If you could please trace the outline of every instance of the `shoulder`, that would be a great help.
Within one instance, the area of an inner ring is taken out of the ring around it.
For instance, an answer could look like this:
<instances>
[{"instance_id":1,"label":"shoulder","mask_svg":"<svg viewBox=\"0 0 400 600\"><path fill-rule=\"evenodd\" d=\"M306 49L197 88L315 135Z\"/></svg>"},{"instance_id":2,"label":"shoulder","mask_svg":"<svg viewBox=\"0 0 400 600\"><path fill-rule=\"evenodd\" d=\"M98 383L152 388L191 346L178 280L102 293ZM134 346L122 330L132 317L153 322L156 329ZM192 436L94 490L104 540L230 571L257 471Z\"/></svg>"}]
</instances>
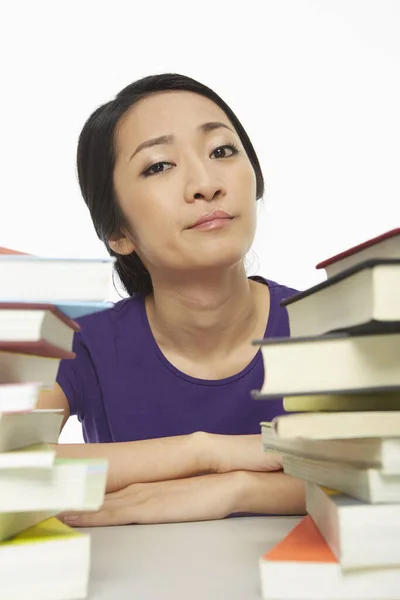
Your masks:
<instances>
[{"instance_id":1,"label":"shoulder","mask_svg":"<svg viewBox=\"0 0 400 600\"><path fill-rule=\"evenodd\" d=\"M270 291L270 294L274 296L279 302L296 294L300 291L298 290L280 283L276 282L272 280L266 279L266 282Z\"/></svg>"},{"instance_id":2,"label":"shoulder","mask_svg":"<svg viewBox=\"0 0 400 600\"><path fill-rule=\"evenodd\" d=\"M250 278L266 285L267 285L270 292L271 301L271 305L279 303L286 298L288 298L300 292L296 289L277 282L273 280L260 276L254 276Z\"/></svg>"},{"instance_id":3,"label":"shoulder","mask_svg":"<svg viewBox=\"0 0 400 600\"><path fill-rule=\"evenodd\" d=\"M298 293L298 290L272 280L260 276L256 276L251 278L268 286L270 294L270 300L269 315L265 337L271 338L278 337L285 337L290 335L290 331L288 315L286 308L281 306L281 302L285 299L290 297Z\"/></svg>"},{"instance_id":4,"label":"shoulder","mask_svg":"<svg viewBox=\"0 0 400 600\"><path fill-rule=\"evenodd\" d=\"M115 303L111 308L84 316L76 319L81 329L78 335L83 341L108 337L111 335L118 336L129 328L133 327L137 329L141 322L142 318L142 312L144 305L144 297L138 294L121 300Z\"/></svg>"}]
</instances>

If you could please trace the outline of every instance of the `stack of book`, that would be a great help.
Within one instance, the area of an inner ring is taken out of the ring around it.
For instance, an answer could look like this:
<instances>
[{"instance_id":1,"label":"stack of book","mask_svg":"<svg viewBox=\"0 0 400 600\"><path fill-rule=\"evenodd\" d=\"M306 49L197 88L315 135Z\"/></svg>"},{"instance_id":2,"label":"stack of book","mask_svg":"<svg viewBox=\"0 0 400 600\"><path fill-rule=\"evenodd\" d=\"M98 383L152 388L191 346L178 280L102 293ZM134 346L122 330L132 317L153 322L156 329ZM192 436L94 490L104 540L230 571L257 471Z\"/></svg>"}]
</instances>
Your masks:
<instances>
[{"instance_id":1,"label":"stack of book","mask_svg":"<svg viewBox=\"0 0 400 600\"><path fill-rule=\"evenodd\" d=\"M285 474L305 480L307 514L285 539L259 560L263 599L303 598L308 599L400 599L400 229L394 229L319 264L316 268L326 268L327 280L282 302L287 307L292 338L260 341L265 368L265 379L261 390L252 393L255 398L267 400L282 397L285 410L289 413L261 425L264 449L282 454Z\"/></svg>"},{"instance_id":2,"label":"stack of book","mask_svg":"<svg viewBox=\"0 0 400 600\"><path fill-rule=\"evenodd\" d=\"M53 386L61 359L74 359L72 350L73 336L80 326L72 319L111 306L101 301L108 292L113 260L40 258L2 248L0 252L0 550L0 597L9 600L25 598L47 600L85 598L87 594L90 563L90 537L69 527L55 517L63 511L97 509L103 504L108 464L103 460L57 459L55 450L63 418L62 410L35 410L39 393Z\"/></svg>"}]
</instances>

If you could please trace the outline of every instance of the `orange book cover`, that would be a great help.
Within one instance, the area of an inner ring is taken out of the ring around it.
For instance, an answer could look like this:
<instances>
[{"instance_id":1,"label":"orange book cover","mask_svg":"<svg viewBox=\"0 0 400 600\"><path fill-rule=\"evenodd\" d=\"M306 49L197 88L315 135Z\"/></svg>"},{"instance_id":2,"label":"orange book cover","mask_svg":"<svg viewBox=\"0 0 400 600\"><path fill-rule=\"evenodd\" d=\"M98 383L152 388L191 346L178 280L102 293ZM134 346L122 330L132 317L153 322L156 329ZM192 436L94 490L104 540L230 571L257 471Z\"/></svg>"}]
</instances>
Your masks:
<instances>
[{"instance_id":1,"label":"orange book cover","mask_svg":"<svg viewBox=\"0 0 400 600\"><path fill-rule=\"evenodd\" d=\"M291 530L287 536L272 549L261 557L265 561L288 562L325 563L337 563L337 560L309 515L302 519L298 525Z\"/></svg>"},{"instance_id":2,"label":"orange book cover","mask_svg":"<svg viewBox=\"0 0 400 600\"><path fill-rule=\"evenodd\" d=\"M27 255L27 253L22 252L4 247L0 247L0 254L12 254Z\"/></svg>"}]
</instances>

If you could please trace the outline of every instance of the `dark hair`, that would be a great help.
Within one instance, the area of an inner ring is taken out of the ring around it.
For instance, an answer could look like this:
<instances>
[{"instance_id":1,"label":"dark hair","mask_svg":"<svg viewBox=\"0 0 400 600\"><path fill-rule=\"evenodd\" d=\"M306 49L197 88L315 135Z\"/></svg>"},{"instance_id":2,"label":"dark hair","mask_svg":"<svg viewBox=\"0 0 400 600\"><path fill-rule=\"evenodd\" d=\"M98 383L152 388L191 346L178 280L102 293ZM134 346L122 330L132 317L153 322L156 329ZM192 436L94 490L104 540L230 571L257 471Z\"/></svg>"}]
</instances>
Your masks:
<instances>
[{"instance_id":1,"label":"dark hair","mask_svg":"<svg viewBox=\"0 0 400 600\"><path fill-rule=\"evenodd\" d=\"M112 234L120 232L126 225L125 219L116 197L113 181L113 175L115 160L115 136L116 126L127 111L140 100L155 93L175 90L190 91L209 98L223 110L235 128L256 174L256 199L262 198L264 191L264 181L257 155L247 134L237 117L225 102L210 88L186 76L173 73L166 73L146 77L132 83L119 92L114 99L96 109L86 122L80 134L77 153L77 166L80 189L91 216L96 233L106 246L109 253L116 258L115 268L121 282L129 295L139 292L150 293L153 288L150 274L135 251L129 255L119 255L110 248L109 239Z\"/></svg>"}]
</instances>

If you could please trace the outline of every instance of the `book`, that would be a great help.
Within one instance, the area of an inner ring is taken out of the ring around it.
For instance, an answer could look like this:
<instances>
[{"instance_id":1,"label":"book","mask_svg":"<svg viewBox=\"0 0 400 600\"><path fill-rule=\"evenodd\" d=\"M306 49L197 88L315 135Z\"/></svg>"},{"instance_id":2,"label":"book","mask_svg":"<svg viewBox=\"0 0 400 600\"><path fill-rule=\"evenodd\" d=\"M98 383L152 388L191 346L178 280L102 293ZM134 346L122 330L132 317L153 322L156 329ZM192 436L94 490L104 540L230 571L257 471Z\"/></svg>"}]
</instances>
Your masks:
<instances>
[{"instance_id":1,"label":"book","mask_svg":"<svg viewBox=\"0 0 400 600\"><path fill-rule=\"evenodd\" d=\"M4 352L0 351L0 384L11 384L28 383L34 381L40 381L42 387L52 388L56 380L57 375L60 362L60 358L53 357L39 356L32 354L23 354L15 352Z\"/></svg>"},{"instance_id":2,"label":"book","mask_svg":"<svg viewBox=\"0 0 400 600\"><path fill-rule=\"evenodd\" d=\"M338 412L349 411L353 412L358 411L388 411L400 410L400 391L391 391L378 393L372 392L359 393L311 395L297 396L287 396L283 398L283 407L286 412L327 412L334 411Z\"/></svg>"},{"instance_id":3,"label":"book","mask_svg":"<svg viewBox=\"0 0 400 600\"><path fill-rule=\"evenodd\" d=\"M57 512L79 510L96 510L102 505L105 491L107 471L107 461L98 459L64 459L56 458L52 469L42 469L20 468L0 470L0 512L28 512L53 510Z\"/></svg>"},{"instance_id":4,"label":"book","mask_svg":"<svg viewBox=\"0 0 400 600\"><path fill-rule=\"evenodd\" d=\"M12 413L0 413L0 453L5 453L35 445L46 444L57 444L63 417L63 409L36 409L30 412Z\"/></svg>"},{"instance_id":5,"label":"book","mask_svg":"<svg viewBox=\"0 0 400 600\"><path fill-rule=\"evenodd\" d=\"M304 438L324 440L356 438L394 438L399 437L400 425L400 411L369 411L365 412L354 412L302 413L282 415L273 419L274 432L281 438Z\"/></svg>"},{"instance_id":6,"label":"book","mask_svg":"<svg viewBox=\"0 0 400 600\"><path fill-rule=\"evenodd\" d=\"M112 278L112 270L115 259L111 257L98 259L58 258L37 257L32 255L12 254L0 254L0 279L2 283L1 301L15 301L42 302L57 305L57 301L103 301L107 296Z\"/></svg>"},{"instance_id":7,"label":"book","mask_svg":"<svg viewBox=\"0 0 400 600\"><path fill-rule=\"evenodd\" d=\"M315 269L325 269L328 278L332 277L344 270L350 268L359 263L372 259L400 259L400 228L395 228L363 242L348 249L317 264Z\"/></svg>"},{"instance_id":8,"label":"book","mask_svg":"<svg viewBox=\"0 0 400 600\"><path fill-rule=\"evenodd\" d=\"M15 512L4 512L0 513L0 542L7 540L28 529L52 517L56 516L60 511L52 509L54 510L39 511ZM1 589L1 583L0 585L0 591Z\"/></svg>"},{"instance_id":9,"label":"book","mask_svg":"<svg viewBox=\"0 0 400 600\"><path fill-rule=\"evenodd\" d=\"M74 320L84 316L109 309L113 307L114 303L110 301L86 302L88 301L65 301L59 300L56 304L50 305L54 307L68 318ZM1 294L1 289L0 292L0 301L2 306L19 304L22 307L29 307L36 304L43 305L43 302L35 302L25 301L15 298L5 301Z\"/></svg>"},{"instance_id":10,"label":"book","mask_svg":"<svg viewBox=\"0 0 400 600\"><path fill-rule=\"evenodd\" d=\"M252 392L253 397L266 399L284 396L335 393L345 393L353 391L387 391L400 389L400 371L399 366L400 346L400 333L391 333L368 335L349 335L345 333L338 333L324 336L313 336L298 338L276 338L260 340L255 344L260 344L265 368L265 376L261 390Z\"/></svg>"},{"instance_id":11,"label":"book","mask_svg":"<svg viewBox=\"0 0 400 600\"><path fill-rule=\"evenodd\" d=\"M307 482L306 487L306 503L307 511L341 566L342 570L359 569L400 566L400 504L370 504L350 497L342 493Z\"/></svg>"},{"instance_id":12,"label":"book","mask_svg":"<svg viewBox=\"0 0 400 600\"><path fill-rule=\"evenodd\" d=\"M0 452L0 469L28 469L50 469L53 465L56 454L55 449L49 444L33 444L19 449L6 452Z\"/></svg>"},{"instance_id":13,"label":"book","mask_svg":"<svg viewBox=\"0 0 400 600\"><path fill-rule=\"evenodd\" d=\"M262 596L264 600L337 600L341 599L352 600L398 600L399 592L400 570L396 568L386 569L361 570L349 572L343 572L337 560L308 514L291 530L287 536L272 549L261 557L259 563Z\"/></svg>"},{"instance_id":14,"label":"book","mask_svg":"<svg viewBox=\"0 0 400 600\"><path fill-rule=\"evenodd\" d=\"M54 306L44 304L0 303L0 350L24 353L33 353L37 355L74 358L76 354L72 353L72 346L74 333L80 330L80 326Z\"/></svg>"},{"instance_id":15,"label":"book","mask_svg":"<svg viewBox=\"0 0 400 600\"><path fill-rule=\"evenodd\" d=\"M0 544L0 565L1 597L10 600L70 600L87 598L90 568L90 538L88 534L79 532L55 518L51 518L23 532L9 540Z\"/></svg>"},{"instance_id":16,"label":"book","mask_svg":"<svg viewBox=\"0 0 400 600\"><path fill-rule=\"evenodd\" d=\"M400 475L400 438L357 438L324 440L295 437L296 438L281 438L275 434L273 423L269 422L261 422L262 441L264 450L269 452L273 451L281 454L285 453L307 458L344 463L362 467L376 468L387 474L395 474Z\"/></svg>"},{"instance_id":17,"label":"book","mask_svg":"<svg viewBox=\"0 0 400 600\"><path fill-rule=\"evenodd\" d=\"M56 306L59 310L63 312L66 316L74 320L87 315L107 310L113 307L115 303L108 301L90 302L68 301L57 301ZM1 300L1 294L0 297Z\"/></svg>"},{"instance_id":18,"label":"book","mask_svg":"<svg viewBox=\"0 0 400 600\"><path fill-rule=\"evenodd\" d=\"M16 255L26 255L27 253L4 247L0 247L0 254L11 255L15 254Z\"/></svg>"},{"instance_id":19,"label":"book","mask_svg":"<svg viewBox=\"0 0 400 600\"><path fill-rule=\"evenodd\" d=\"M288 312L290 330L291 336L296 337L319 335L336 330L345 330L358 333L393 331L400 331L400 259L381 261L368 261L357 265L332 277L325 281L291 297L282 301L280 306L285 306ZM399 237L399 252L400 250L400 235Z\"/></svg>"},{"instance_id":20,"label":"book","mask_svg":"<svg viewBox=\"0 0 400 600\"><path fill-rule=\"evenodd\" d=\"M4 384L0 385L0 413L7 412L11 412L30 411L36 406L38 399L41 386L40 382L29 382L27 383Z\"/></svg>"},{"instance_id":21,"label":"book","mask_svg":"<svg viewBox=\"0 0 400 600\"><path fill-rule=\"evenodd\" d=\"M400 503L400 475L388 475L376 469L357 467L349 464L337 463L330 461L321 461L283 453L283 469L286 474L322 486L340 491L354 498L373 504L386 504Z\"/></svg>"}]
</instances>

